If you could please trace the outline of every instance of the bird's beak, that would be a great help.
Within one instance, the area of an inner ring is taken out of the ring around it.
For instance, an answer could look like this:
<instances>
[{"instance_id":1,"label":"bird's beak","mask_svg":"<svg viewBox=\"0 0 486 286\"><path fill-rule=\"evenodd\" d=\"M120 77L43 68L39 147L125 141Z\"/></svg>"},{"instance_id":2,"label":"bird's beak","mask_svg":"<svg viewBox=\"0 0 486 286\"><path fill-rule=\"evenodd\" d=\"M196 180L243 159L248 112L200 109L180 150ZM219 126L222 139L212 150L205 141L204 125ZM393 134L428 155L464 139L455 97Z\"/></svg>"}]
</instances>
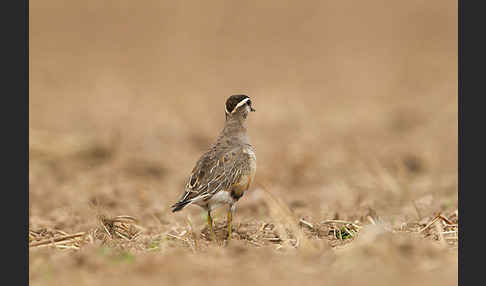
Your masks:
<instances>
[{"instance_id":1,"label":"bird's beak","mask_svg":"<svg viewBox=\"0 0 486 286\"><path fill-rule=\"evenodd\" d=\"M255 112L256 110L252 107L250 105L250 108L251 112Z\"/></svg>"}]
</instances>

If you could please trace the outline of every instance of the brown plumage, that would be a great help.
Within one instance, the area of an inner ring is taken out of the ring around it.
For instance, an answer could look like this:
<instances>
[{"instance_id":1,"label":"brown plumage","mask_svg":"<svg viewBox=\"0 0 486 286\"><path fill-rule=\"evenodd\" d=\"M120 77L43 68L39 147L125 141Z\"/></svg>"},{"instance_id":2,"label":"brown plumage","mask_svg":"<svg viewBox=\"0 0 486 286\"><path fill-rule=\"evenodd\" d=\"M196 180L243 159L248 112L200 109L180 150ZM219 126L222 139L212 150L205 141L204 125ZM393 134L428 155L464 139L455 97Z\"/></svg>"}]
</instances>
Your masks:
<instances>
[{"instance_id":1,"label":"brown plumage","mask_svg":"<svg viewBox=\"0 0 486 286\"><path fill-rule=\"evenodd\" d=\"M203 154L197 162L190 175L180 200L171 207L173 212L178 211L193 203L208 211L208 222L214 236L210 211L224 204L229 205L228 220L228 239L231 239L231 219L235 204L249 187L254 178L256 170L256 158L253 146L249 143L246 121L249 111L256 111L252 108L250 98L245 95L233 95L227 99L225 107L226 119L225 126L215 142L207 152Z\"/></svg>"}]
</instances>

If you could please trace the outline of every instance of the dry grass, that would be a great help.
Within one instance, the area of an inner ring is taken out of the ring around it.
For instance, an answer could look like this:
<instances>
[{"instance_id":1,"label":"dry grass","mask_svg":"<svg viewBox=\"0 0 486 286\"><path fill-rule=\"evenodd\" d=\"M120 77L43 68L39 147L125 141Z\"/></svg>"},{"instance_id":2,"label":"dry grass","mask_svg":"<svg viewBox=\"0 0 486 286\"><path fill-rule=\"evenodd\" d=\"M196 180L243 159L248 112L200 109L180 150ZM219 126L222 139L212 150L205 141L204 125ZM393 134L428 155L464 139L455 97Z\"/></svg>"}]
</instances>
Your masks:
<instances>
[{"instance_id":1,"label":"dry grass","mask_svg":"<svg viewBox=\"0 0 486 286\"><path fill-rule=\"evenodd\" d=\"M217 241L212 241L207 225L200 233L193 230L192 224L188 221L187 226L175 227L155 238L146 237L147 232L144 228L134 224L134 218L127 216L120 216L113 218L99 217L100 226L91 230L70 235L60 230L50 230L46 229L30 230L29 247L43 247L48 246L60 248L78 249L83 244L98 244L124 248L126 242L143 251L151 251L160 248L153 243L160 243L160 236L170 241L183 242L181 245L191 249L194 253L201 251L201 247L216 244L223 246L230 242L226 241L227 233L227 224L220 222L215 224L215 230ZM232 238L245 243L249 246L261 247L275 244L277 250L286 247L299 248L310 240L327 240L332 247L343 245L357 238L364 227L377 225L374 219L368 216L370 222L365 225L361 221L326 220L319 222L311 223L302 218L298 222L301 227L296 227L296 219L291 217L293 229L285 228L285 224L277 224L260 221L253 221L245 223L240 223L235 227ZM385 230L392 233L400 233L405 232L419 234L424 238L430 238L434 241L439 241L445 245L457 247L458 239L458 231L457 210L448 218L440 213L427 223L411 222L401 224L399 228L389 228Z\"/></svg>"},{"instance_id":2,"label":"dry grass","mask_svg":"<svg viewBox=\"0 0 486 286\"><path fill-rule=\"evenodd\" d=\"M457 3L452 1L399 1L385 5L380 1L355 2L317 1L260 1L178 2L146 0L143 5L119 0L114 8L107 1L69 1L50 0L31 3L30 35L29 226L29 276L31 285L272 285L457 285L457 247L459 234L457 192ZM168 207L177 200L196 159L216 137L224 120L223 100L230 94L244 92L250 95L257 111L249 119L249 133L258 155L258 169L254 184L239 202L234 218L232 242L225 242L226 228L225 208L215 211L217 241L210 240L204 212L195 206L173 214Z\"/></svg>"},{"instance_id":3,"label":"dry grass","mask_svg":"<svg viewBox=\"0 0 486 286\"><path fill-rule=\"evenodd\" d=\"M253 279L258 279L259 283L276 282L290 286L300 281L310 283L322 275L332 284L344 279L349 285L361 285L370 279L376 279L372 284L383 285L398 281L399 285L409 284L416 285L435 283L450 285L458 284L456 270L458 228L456 211L448 216L438 215L427 223L423 222L403 223L399 228L390 228L384 223L354 221L330 220L310 222L300 218L300 225L295 233L281 225L260 221L252 221L236 225L231 243L225 241L226 224L221 222L216 224L217 241L211 241L207 227L201 230L195 230L189 220L185 226L173 227L164 232L154 233L115 218L111 219L100 218L101 227L71 236L59 231L39 230L31 242L31 278L33 282L53 284L72 283L83 285L92 283L107 284L155 283L200 284L207 280L216 283L221 282L242 285L249 283ZM66 254L36 250L47 246L55 252L65 248L74 251ZM184 271L191 269L190 275Z\"/></svg>"}]
</instances>

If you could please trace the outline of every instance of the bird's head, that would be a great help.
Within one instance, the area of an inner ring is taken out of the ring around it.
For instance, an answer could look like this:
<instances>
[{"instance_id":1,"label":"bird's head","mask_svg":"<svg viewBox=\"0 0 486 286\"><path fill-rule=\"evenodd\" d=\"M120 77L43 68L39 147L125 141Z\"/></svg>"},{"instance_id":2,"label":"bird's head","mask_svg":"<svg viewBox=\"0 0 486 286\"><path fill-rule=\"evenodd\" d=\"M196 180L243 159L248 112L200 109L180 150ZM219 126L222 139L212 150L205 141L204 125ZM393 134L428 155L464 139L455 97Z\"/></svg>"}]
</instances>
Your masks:
<instances>
[{"instance_id":1,"label":"bird's head","mask_svg":"<svg viewBox=\"0 0 486 286\"><path fill-rule=\"evenodd\" d=\"M233 95L228 98L226 102L225 107L226 119L235 118L239 118L246 119L249 113L249 112L253 112L256 110L252 106L251 99L247 95L241 94Z\"/></svg>"}]
</instances>

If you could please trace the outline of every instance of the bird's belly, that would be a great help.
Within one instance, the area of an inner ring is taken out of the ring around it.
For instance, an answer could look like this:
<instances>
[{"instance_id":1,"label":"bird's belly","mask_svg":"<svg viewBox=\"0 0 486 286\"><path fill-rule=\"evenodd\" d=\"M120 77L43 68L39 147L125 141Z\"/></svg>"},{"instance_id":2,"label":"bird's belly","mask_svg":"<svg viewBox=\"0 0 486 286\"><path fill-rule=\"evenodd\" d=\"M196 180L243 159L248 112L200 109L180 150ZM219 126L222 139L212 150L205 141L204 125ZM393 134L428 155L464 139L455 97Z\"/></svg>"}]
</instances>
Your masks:
<instances>
[{"instance_id":1,"label":"bird's belly","mask_svg":"<svg viewBox=\"0 0 486 286\"><path fill-rule=\"evenodd\" d=\"M220 191L213 195L209 200L205 202L210 210L212 210L226 204L233 204L235 201L232 197L229 191Z\"/></svg>"}]
</instances>

